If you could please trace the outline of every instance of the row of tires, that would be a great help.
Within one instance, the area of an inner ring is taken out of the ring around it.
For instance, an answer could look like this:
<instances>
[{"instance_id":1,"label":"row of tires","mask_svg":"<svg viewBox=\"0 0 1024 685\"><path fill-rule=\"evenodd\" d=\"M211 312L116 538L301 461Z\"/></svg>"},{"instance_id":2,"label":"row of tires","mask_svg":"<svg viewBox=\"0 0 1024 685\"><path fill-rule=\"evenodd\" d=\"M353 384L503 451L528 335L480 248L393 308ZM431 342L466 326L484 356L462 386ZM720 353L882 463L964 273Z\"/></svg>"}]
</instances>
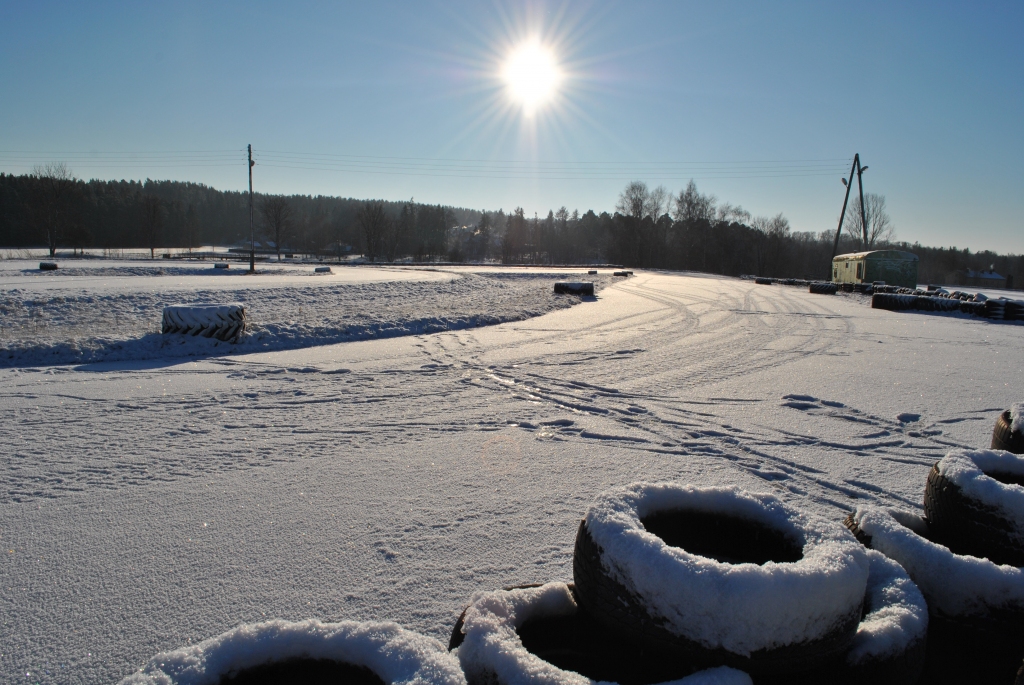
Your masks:
<instances>
[{"instance_id":1,"label":"row of tires","mask_svg":"<svg viewBox=\"0 0 1024 685\"><path fill-rule=\"evenodd\" d=\"M965 300L932 296L905 294L873 293L871 304L872 308L894 311L914 310L928 312L953 312L957 311L995 320L1019 321L1024 320L1024 302L1002 299L988 299L983 301Z\"/></svg>"},{"instance_id":2,"label":"row of tires","mask_svg":"<svg viewBox=\"0 0 1024 685\"><path fill-rule=\"evenodd\" d=\"M934 466L926 482L924 517L872 507L859 508L841 524L803 511L771 495L749 493L737 488L641 483L599 495L578 527L573 557L573 582L523 586L475 594L456 622L448 646L390 623L269 622L241 627L202 643L159 655L122 684L317 682L485 684L616 682L631 685L674 681L682 685L750 685L754 683L916 683L923 671L927 682L1010 682L1024 651L1024 458L1002 448L1022 450L1023 403L999 416L990 450L954 450Z\"/></svg>"}]
</instances>

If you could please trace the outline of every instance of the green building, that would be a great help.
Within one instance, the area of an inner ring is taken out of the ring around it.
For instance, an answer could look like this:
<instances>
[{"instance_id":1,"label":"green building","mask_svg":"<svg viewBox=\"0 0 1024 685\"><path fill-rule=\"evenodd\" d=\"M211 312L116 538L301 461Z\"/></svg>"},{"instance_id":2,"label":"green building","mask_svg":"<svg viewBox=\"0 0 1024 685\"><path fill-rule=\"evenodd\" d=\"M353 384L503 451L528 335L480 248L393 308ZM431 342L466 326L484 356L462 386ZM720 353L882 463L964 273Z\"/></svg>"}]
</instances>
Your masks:
<instances>
[{"instance_id":1,"label":"green building","mask_svg":"<svg viewBox=\"0 0 1024 685\"><path fill-rule=\"evenodd\" d=\"M878 281L891 285L913 288L917 285L918 266L919 258L912 253L895 250L878 250L840 255L833 258L832 282L841 283L872 283Z\"/></svg>"}]
</instances>

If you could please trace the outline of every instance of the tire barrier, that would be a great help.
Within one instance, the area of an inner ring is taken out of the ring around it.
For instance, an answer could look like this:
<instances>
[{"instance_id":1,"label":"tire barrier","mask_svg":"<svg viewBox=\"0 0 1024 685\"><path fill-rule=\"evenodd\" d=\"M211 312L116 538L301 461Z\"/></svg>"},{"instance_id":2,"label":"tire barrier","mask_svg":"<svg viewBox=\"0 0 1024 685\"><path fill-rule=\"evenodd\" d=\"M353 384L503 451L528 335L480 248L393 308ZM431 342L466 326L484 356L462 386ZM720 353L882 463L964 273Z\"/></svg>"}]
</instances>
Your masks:
<instances>
[{"instance_id":1,"label":"tire barrier","mask_svg":"<svg viewBox=\"0 0 1024 685\"><path fill-rule=\"evenodd\" d=\"M773 279L764 277L758 277L754 279L756 284L761 285L773 285Z\"/></svg>"},{"instance_id":2,"label":"tire barrier","mask_svg":"<svg viewBox=\"0 0 1024 685\"><path fill-rule=\"evenodd\" d=\"M230 268L230 264L225 262L220 262L222 263L214 263L213 268L216 269L228 269Z\"/></svg>"},{"instance_id":3,"label":"tire barrier","mask_svg":"<svg viewBox=\"0 0 1024 685\"><path fill-rule=\"evenodd\" d=\"M1004 412L997 418L993 433L991 445L992 449L1002 450L1016 454L1024 454L1024 403L1019 403Z\"/></svg>"},{"instance_id":4,"label":"tire barrier","mask_svg":"<svg viewBox=\"0 0 1024 685\"><path fill-rule=\"evenodd\" d=\"M837 662L848 650L860 621L870 563L862 547L840 526L808 517L769 495L754 495L732 488L705 488L672 484L638 484L599 496L578 529L573 564L575 587L581 606L598 621L630 642L696 665L726 665L758 676L796 676Z\"/></svg>"},{"instance_id":5,"label":"tire barrier","mask_svg":"<svg viewBox=\"0 0 1024 685\"><path fill-rule=\"evenodd\" d=\"M588 270L587 274L590 275L597 275L599 271L595 270Z\"/></svg>"},{"instance_id":6,"label":"tire barrier","mask_svg":"<svg viewBox=\"0 0 1024 685\"><path fill-rule=\"evenodd\" d=\"M1012 300L1006 300L1004 308L1004 319L1010 321L1024 321L1024 301Z\"/></svg>"},{"instance_id":7,"label":"tire barrier","mask_svg":"<svg viewBox=\"0 0 1024 685\"><path fill-rule=\"evenodd\" d=\"M847 517L845 523L866 546L879 551L902 566L926 598L929 614L926 667L921 683L1011 682L1021 662L1024 640L1024 568L997 565L988 559L960 554L935 541L928 521L918 516L869 507L860 509Z\"/></svg>"},{"instance_id":8,"label":"tire barrier","mask_svg":"<svg viewBox=\"0 0 1024 685\"><path fill-rule=\"evenodd\" d=\"M861 294L873 294L873 285L866 283L854 283L854 291Z\"/></svg>"},{"instance_id":9,"label":"tire barrier","mask_svg":"<svg viewBox=\"0 0 1024 685\"><path fill-rule=\"evenodd\" d=\"M409 684L466 685L466 680L458 663L437 640L408 631L393 623L343 621L339 623L327 623L311 620L296 623L276 620L257 624L243 625L219 636L181 649L156 655L139 671L121 681L121 685L183 685L187 683L221 683L225 685L254 685L258 683L342 682L351 685L402 685Z\"/></svg>"},{"instance_id":10,"label":"tire barrier","mask_svg":"<svg viewBox=\"0 0 1024 685\"><path fill-rule=\"evenodd\" d=\"M994 320L1005 320L1006 305L1006 301L1001 299L989 299L985 301L985 317Z\"/></svg>"},{"instance_id":11,"label":"tire barrier","mask_svg":"<svg viewBox=\"0 0 1024 685\"><path fill-rule=\"evenodd\" d=\"M829 282L812 282L809 286L809 292L815 294L836 294L838 290L837 284Z\"/></svg>"},{"instance_id":12,"label":"tire barrier","mask_svg":"<svg viewBox=\"0 0 1024 685\"><path fill-rule=\"evenodd\" d=\"M58 269L58 264L55 262L39 262L39 271L50 271Z\"/></svg>"},{"instance_id":13,"label":"tire barrier","mask_svg":"<svg viewBox=\"0 0 1024 685\"><path fill-rule=\"evenodd\" d=\"M554 285L554 294L569 294L583 296L594 296L594 284L591 282L556 282Z\"/></svg>"},{"instance_id":14,"label":"tire barrier","mask_svg":"<svg viewBox=\"0 0 1024 685\"><path fill-rule=\"evenodd\" d=\"M876 292L872 295L871 306L872 309L880 309L892 311L900 311L913 309L916 296Z\"/></svg>"},{"instance_id":15,"label":"tire barrier","mask_svg":"<svg viewBox=\"0 0 1024 685\"><path fill-rule=\"evenodd\" d=\"M924 512L934 539L960 554L989 559L994 563L1020 567L1024 566L1024 487L1024 458L1005 451L955 449L934 465L928 476L924 499Z\"/></svg>"},{"instance_id":16,"label":"tire barrier","mask_svg":"<svg viewBox=\"0 0 1024 685\"><path fill-rule=\"evenodd\" d=\"M925 665L928 618L928 609L923 595L901 566L877 551L871 550L869 554L870 567L864 604L864 615L845 660L840 677L821 677L818 682L838 682L848 684L895 685L916 683Z\"/></svg>"},{"instance_id":17,"label":"tire barrier","mask_svg":"<svg viewBox=\"0 0 1024 685\"><path fill-rule=\"evenodd\" d=\"M551 583L538 586L525 586L475 595L456 623L449 647L454 650L470 685L511 685L534 682L550 685L579 685L587 680L611 683L653 683L673 680L680 685L751 685L750 676L737 670L720 667L692 674L694 667L684 663L669 661L625 641L593 619L580 605L573 584Z\"/></svg>"},{"instance_id":18,"label":"tire barrier","mask_svg":"<svg viewBox=\"0 0 1024 685\"><path fill-rule=\"evenodd\" d=\"M314 273L332 273L332 270L330 266L319 266L314 268Z\"/></svg>"},{"instance_id":19,"label":"tire barrier","mask_svg":"<svg viewBox=\"0 0 1024 685\"><path fill-rule=\"evenodd\" d=\"M245 332L247 324L244 306L239 304L231 305L187 306L168 306L163 309L162 334L177 334L215 338L222 341L237 341Z\"/></svg>"}]
</instances>

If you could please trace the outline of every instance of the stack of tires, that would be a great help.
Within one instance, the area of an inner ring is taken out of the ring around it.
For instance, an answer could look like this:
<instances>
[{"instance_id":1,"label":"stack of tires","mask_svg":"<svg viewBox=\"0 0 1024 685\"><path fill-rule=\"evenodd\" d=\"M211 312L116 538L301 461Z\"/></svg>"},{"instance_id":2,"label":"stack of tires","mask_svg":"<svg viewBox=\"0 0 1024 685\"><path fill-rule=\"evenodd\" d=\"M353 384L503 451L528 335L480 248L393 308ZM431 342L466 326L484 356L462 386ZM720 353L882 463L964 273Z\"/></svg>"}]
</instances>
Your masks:
<instances>
[{"instance_id":1,"label":"stack of tires","mask_svg":"<svg viewBox=\"0 0 1024 685\"><path fill-rule=\"evenodd\" d=\"M809 292L813 294L830 294L835 295L838 291L838 286L836 283L828 282L812 282L809 286Z\"/></svg>"},{"instance_id":2,"label":"stack of tires","mask_svg":"<svg viewBox=\"0 0 1024 685\"><path fill-rule=\"evenodd\" d=\"M924 517L872 507L861 508L847 518L846 524L864 544L899 563L924 593L930 614L926 681L942 683L985 682L1011 682L1024 657L1024 457L1018 454L1024 450L1021 428L1024 405L1018 405L998 417L992 446L1010 446L1018 451L955 449L934 465L927 478L924 497Z\"/></svg>"},{"instance_id":3,"label":"stack of tires","mask_svg":"<svg viewBox=\"0 0 1024 685\"><path fill-rule=\"evenodd\" d=\"M759 285L772 285L774 282L773 278L761 277L755 278L755 283Z\"/></svg>"},{"instance_id":4,"label":"stack of tires","mask_svg":"<svg viewBox=\"0 0 1024 685\"><path fill-rule=\"evenodd\" d=\"M872 296L871 305L872 309L880 309L892 311L901 311L913 309L916 296L875 291Z\"/></svg>"},{"instance_id":5,"label":"stack of tires","mask_svg":"<svg viewBox=\"0 0 1024 685\"><path fill-rule=\"evenodd\" d=\"M928 613L922 595L899 565L862 547L842 526L794 509L773 496L751 494L735 488L643 483L601 494L579 526L573 556L573 584L554 583L475 595L455 627L451 641L470 683L584 683L592 680L644 684L683 678L682 683L915 683L923 665Z\"/></svg>"}]
</instances>

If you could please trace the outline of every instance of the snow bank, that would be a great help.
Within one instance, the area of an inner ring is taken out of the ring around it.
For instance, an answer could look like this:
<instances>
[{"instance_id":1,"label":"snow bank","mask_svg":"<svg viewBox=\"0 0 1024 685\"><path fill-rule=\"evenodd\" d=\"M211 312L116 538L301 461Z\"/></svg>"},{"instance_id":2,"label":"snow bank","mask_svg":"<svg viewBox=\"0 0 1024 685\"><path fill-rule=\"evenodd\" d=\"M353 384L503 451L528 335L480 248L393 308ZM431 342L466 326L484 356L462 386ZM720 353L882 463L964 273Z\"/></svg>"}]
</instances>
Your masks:
<instances>
[{"instance_id":1,"label":"snow bank","mask_svg":"<svg viewBox=\"0 0 1024 685\"><path fill-rule=\"evenodd\" d=\"M967 497L997 509L1003 518L1014 524L1014 531L1006 531L1024 539L1024 486L1002 483L985 474L996 473L1005 473L1020 476L1024 475L1024 456L1000 450L976 450L956 449L949 452L937 465L938 472L959 487Z\"/></svg>"},{"instance_id":2,"label":"snow bank","mask_svg":"<svg viewBox=\"0 0 1024 685\"><path fill-rule=\"evenodd\" d=\"M806 642L823 636L861 612L869 566L865 550L842 526L795 511L770 494L750 494L733 487L698 487L690 485L641 483L602 494L586 514L586 525L595 543L604 550L603 560L612 576L643 600L650 615L664 618L668 630L710 648L721 648L745 656L755 651ZM670 546L644 528L641 519L656 512L680 509L726 514L760 522L785 534L803 548L803 558L793 563L727 564Z\"/></svg>"},{"instance_id":3,"label":"snow bank","mask_svg":"<svg viewBox=\"0 0 1024 685\"><path fill-rule=\"evenodd\" d=\"M456 651L459 661L470 680L494 674L501 685L589 685L596 682L578 673L563 670L529 652L523 645L516 631L530 618L569 616L576 612L578 607L567 585L563 583L549 583L540 587L476 593L465 613L463 627L465 639ZM730 668L722 667L700 672L673 682L679 685L750 685L752 681L747 674Z\"/></svg>"},{"instance_id":4,"label":"snow bank","mask_svg":"<svg viewBox=\"0 0 1024 685\"><path fill-rule=\"evenodd\" d=\"M136 290L65 290L37 292L16 288L0 292L0 366L24 366L122 361L288 350L343 342L466 329L526 319L580 303L578 299L554 296L550 285L558 274L463 274L448 281L402 281L246 287L242 278L238 289L153 289L141 279ZM192 305L218 301L239 303L245 307L249 333L235 345L208 339L168 339L158 333L161 314L167 304Z\"/></svg>"},{"instance_id":5,"label":"snow bank","mask_svg":"<svg viewBox=\"0 0 1024 685\"><path fill-rule=\"evenodd\" d=\"M998 566L987 559L954 554L948 548L931 542L900 523L893 515L881 508L869 507L859 509L854 513L853 521L870 539L871 547L897 562L904 568L926 598L931 612L951 617L985 616L997 609L1024 610L1024 570L1009 566Z\"/></svg>"},{"instance_id":6,"label":"snow bank","mask_svg":"<svg viewBox=\"0 0 1024 685\"><path fill-rule=\"evenodd\" d=\"M466 681L457 663L438 641L403 629L395 623L357 622L324 623L314 620L292 623L280 619L263 623L244 625L195 645L156 655L138 672L121 681L121 685L215 685L223 675L270 662L296 657L334 660L368 668L388 684L433 685L465 685Z\"/></svg>"},{"instance_id":7,"label":"snow bank","mask_svg":"<svg viewBox=\"0 0 1024 685\"><path fill-rule=\"evenodd\" d=\"M1024 432L1024 403L1016 403L1010 408L1011 426L1011 432Z\"/></svg>"},{"instance_id":8,"label":"snow bank","mask_svg":"<svg viewBox=\"0 0 1024 685\"><path fill-rule=\"evenodd\" d=\"M928 609L923 595L901 566L877 551L871 549L868 553L870 567L865 598L866 614L859 626L846 660L848 665L852 667L883 660L906 652L913 644L926 638L928 619Z\"/></svg>"}]
</instances>

